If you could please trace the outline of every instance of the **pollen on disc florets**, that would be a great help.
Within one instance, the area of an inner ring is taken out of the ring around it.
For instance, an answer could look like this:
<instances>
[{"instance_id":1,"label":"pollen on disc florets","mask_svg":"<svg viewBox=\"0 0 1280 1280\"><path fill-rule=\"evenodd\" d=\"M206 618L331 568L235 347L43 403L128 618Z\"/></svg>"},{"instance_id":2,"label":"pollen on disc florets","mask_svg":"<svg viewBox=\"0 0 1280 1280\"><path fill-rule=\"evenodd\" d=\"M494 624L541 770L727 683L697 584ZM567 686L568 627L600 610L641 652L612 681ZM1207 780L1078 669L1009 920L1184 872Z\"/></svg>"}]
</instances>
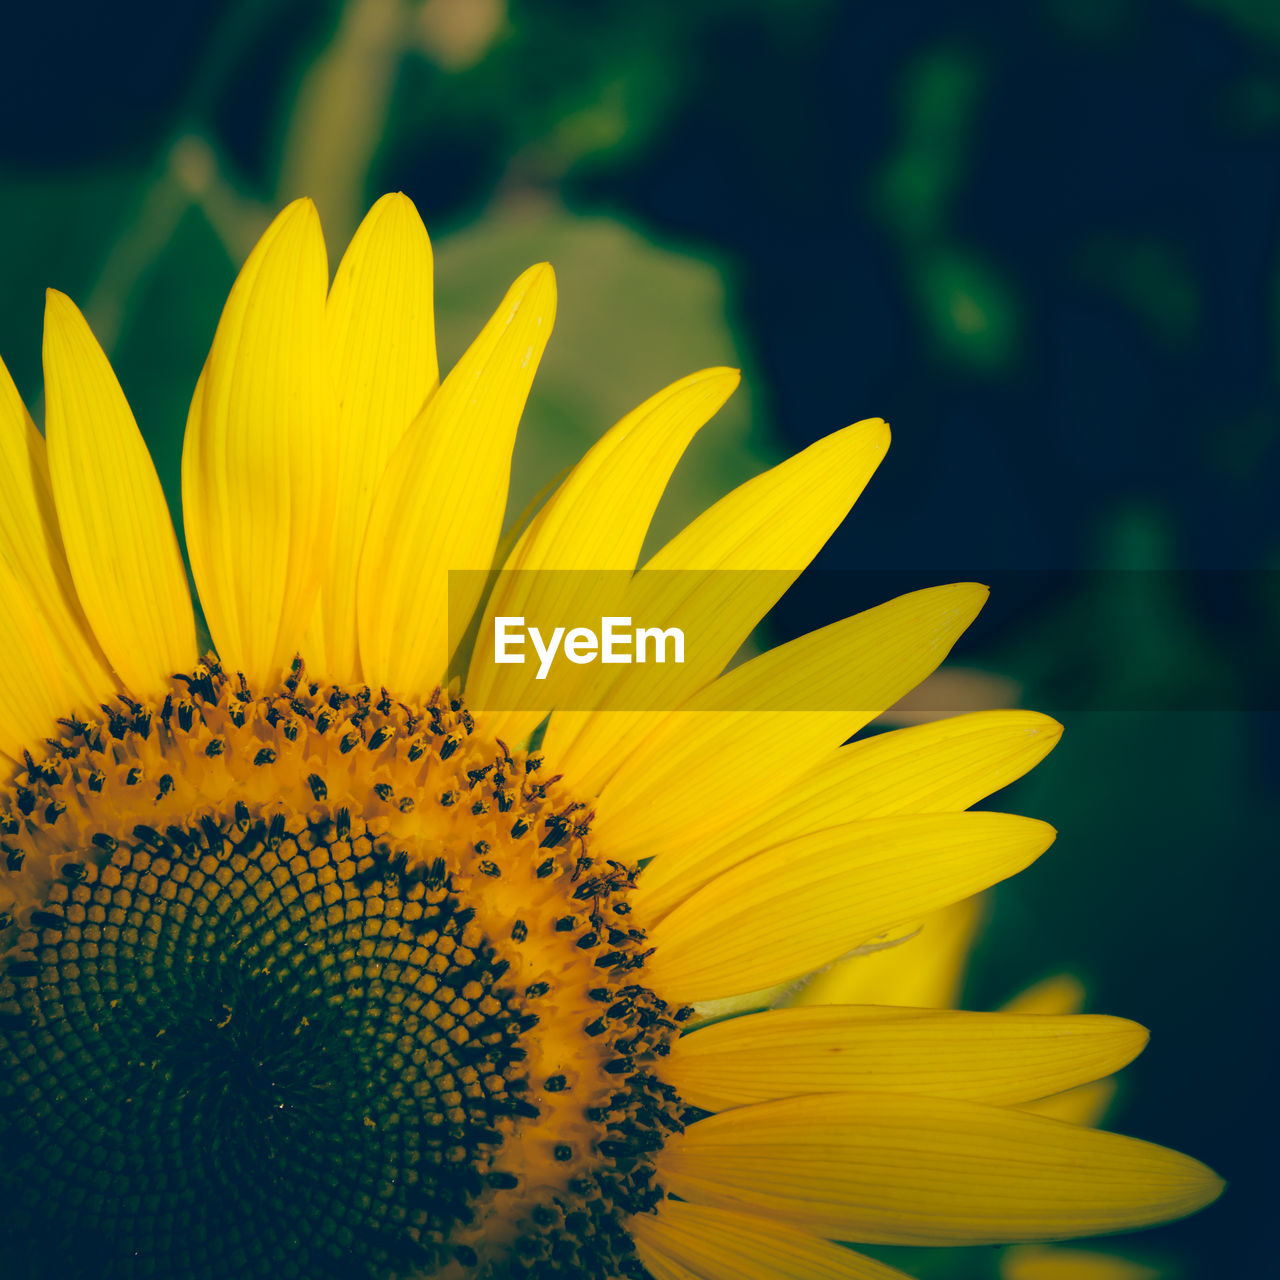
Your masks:
<instances>
[{"instance_id":1,"label":"pollen on disc florets","mask_svg":"<svg viewBox=\"0 0 1280 1280\"><path fill-rule=\"evenodd\" d=\"M540 773L541 761L481 735L461 701L441 694L416 707L370 691L307 683L300 663L281 686L261 695L208 660L155 706L121 698L89 722L73 718L0 794L0 1251L11 1275L217 1277L607 1277L644 1275L621 1223L659 1200L651 1156L680 1124L679 1100L654 1072L682 1017L642 984L646 939L629 914L633 870L592 855L588 809Z\"/></svg>"}]
</instances>

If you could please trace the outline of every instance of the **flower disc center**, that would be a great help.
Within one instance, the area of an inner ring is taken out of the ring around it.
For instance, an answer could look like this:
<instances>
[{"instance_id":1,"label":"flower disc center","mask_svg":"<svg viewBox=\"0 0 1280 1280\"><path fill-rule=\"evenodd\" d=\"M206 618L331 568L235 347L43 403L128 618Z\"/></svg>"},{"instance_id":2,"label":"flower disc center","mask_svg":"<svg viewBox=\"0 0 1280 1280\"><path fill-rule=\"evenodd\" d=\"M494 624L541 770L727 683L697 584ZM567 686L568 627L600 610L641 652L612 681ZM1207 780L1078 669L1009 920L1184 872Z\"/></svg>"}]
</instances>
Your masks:
<instances>
[{"instance_id":1,"label":"flower disc center","mask_svg":"<svg viewBox=\"0 0 1280 1280\"><path fill-rule=\"evenodd\" d=\"M642 1274L623 1223L658 1199L651 1157L680 1123L678 1098L654 1073L680 1017L638 981L647 952L627 901L634 873L591 854L584 806L533 780L539 764L481 736L458 702L412 708L369 693L304 684L300 668L277 692L257 697L208 665L151 709L124 700L99 723L71 722L43 760L30 759L0 799L0 889L12 903L0 925L7 953L0 972L0 1232L29 1245L13 1270L31 1276L297 1277L372 1280L408 1275L606 1278Z\"/></svg>"},{"instance_id":2,"label":"flower disc center","mask_svg":"<svg viewBox=\"0 0 1280 1280\"><path fill-rule=\"evenodd\" d=\"M436 1263L456 1223L466 1218L503 1137L494 1125L514 1113L524 1080L515 993L498 981L506 968L478 938L468 909L429 873L396 873L374 848L363 824L289 826L257 818L240 830L175 832L119 845L102 868L90 863L54 890L34 921L38 940L10 964L18 1007L6 1047L27 1079L13 1139L27 1139L10 1157L31 1212L50 1200L73 1210L91 1257L144 1254L163 1275L331 1275L379 1275ZM63 1147L58 1161L47 1158L50 1143Z\"/></svg>"}]
</instances>

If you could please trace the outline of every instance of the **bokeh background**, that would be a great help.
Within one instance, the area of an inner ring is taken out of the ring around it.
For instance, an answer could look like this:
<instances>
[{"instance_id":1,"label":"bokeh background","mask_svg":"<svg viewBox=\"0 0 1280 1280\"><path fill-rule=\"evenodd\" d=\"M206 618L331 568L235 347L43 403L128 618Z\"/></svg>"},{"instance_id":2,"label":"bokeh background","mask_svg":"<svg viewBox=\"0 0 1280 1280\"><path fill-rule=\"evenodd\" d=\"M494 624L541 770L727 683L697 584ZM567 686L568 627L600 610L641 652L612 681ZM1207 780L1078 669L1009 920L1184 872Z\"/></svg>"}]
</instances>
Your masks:
<instances>
[{"instance_id":1,"label":"bokeh background","mask_svg":"<svg viewBox=\"0 0 1280 1280\"><path fill-rule=\"evenodd\" d=\"M37 412L42 289L53 284L80 302L114 361L175 505L185 408L234 271L274 209L298 193L317 198L334 262L368 202L396 188L415 199L436 242L442 364L451 364L520 268L550 258L560 276L560 319L525 421L513 504L520 504L640 398L698 366L740 364L745 386L681 467L658 522L663 535L748 474L858 416L889 417L896 447L813 577L784 600L770 626L779 639L900 590L956 578L991 580L994 602L955 657L955 671L898 716L1017 703L1058 713L1069 730L1057 754L997 803L1051 819L1063 833L1047 858L999 892L965 992L971 1007L993 1007L1031 979L1066 968L1087 981L1092 1009L1133 1015L1154 1029L1152 1048L1126 1075L1113 1126L1196 1153L1234 1183L1219 1205L1189 1221L1115 1243L1119 1250L1183 1280L1270 1274L1276 1184L1273 1033L1275 998L1280 523L1276 519L1280 358L1280 7L1268 0L1002 0L895 4L831 0L538 0L243 0L232 4L64 2L9 9L0 117L0 351ZM962 1280L995 1274L995 1250L950 1251L917 1269Z\"/></svg>"}]
</instances>

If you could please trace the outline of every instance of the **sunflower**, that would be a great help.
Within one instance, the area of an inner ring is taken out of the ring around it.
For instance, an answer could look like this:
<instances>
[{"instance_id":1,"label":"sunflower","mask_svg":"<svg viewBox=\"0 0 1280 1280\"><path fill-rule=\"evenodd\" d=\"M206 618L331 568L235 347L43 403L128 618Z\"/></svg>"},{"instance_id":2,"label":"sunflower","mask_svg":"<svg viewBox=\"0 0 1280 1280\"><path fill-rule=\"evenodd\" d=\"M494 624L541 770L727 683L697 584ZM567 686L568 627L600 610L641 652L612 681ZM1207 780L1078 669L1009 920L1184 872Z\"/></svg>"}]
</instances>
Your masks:
<instances>
[{"instance_id":1,"label":"sunflower","mask_svg":"<svg viewBox=\"0 0 1280 1280\"><path fill-rule=\"evenodd\" d=\"M46 434L36 430L6 374L0 381L0 841L5 946L0 1005L0 1203L9 1274L198 1277L650 1277L654 1280L891 1276L891 1270L832 1241L941 1244L1033 1240L1126 1229L1198 1209L1221 1185L1196 1161L1152 1145L1026 1113L1015 1106L1111 1073L1142 1046L1143 1031L1119 1019L901 1012L856 1005L771 1009L708 1024L707 1005L798 979L1024 867L1052 841L1044 823L967 807L1036 763L1057 738L1054 722L1023 712L974 715L842 744L938 665L986 596L972 583L914 592L720 672L845 515L888 447L880 420L849 426L737 489L696 519L634 574L652 618L702 622L700 659L663 669L663 708L627 701L627 668L593 685L592 706L520 707L468 655L466 635L494 566L506 568L483 607L503 611L520 590L575 591L555 569L634 573L651 516L683 448L734 389L736 373L709 369L665 389L606 433L528 522L501 541L514 434L554 317L554 275L543 265L523 274L447 379L437 384L429 241L409 201L391 195L372 208L330 284L322 236L309 201L285 208L245 263L224 310L188 416L182 480L186 551L213 647L202 656L184 562L153 466L108 361L72 302L51 292L45 321Z\"/></svg>"}]
</instances>

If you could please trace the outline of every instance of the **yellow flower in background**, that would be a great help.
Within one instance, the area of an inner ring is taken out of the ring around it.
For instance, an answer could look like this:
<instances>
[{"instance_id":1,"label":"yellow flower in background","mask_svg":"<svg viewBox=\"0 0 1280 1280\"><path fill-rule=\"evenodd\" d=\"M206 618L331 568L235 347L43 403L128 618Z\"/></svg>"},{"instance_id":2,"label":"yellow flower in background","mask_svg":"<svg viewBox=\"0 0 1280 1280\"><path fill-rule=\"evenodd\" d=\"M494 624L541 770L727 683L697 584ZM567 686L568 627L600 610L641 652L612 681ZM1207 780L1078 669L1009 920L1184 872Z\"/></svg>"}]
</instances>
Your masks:
<instances>
[{"instance_id":1,"label":"yellow flower in background","mask_svg":"<svg viewBox=\"0 0 1280 1280\"><path fill-rule=\"evenodd\" d=\"M1147 1265L1114 1255L1063 1247L1025 1245L1012 1247L1006 1253L1001 1265L1001 1280L1162 1280L1163 1272Z\"/></svg>"},{"instance_id":2,"label":"yellow flower in background","mask_svg":"<svg viewBox=\"0 0 1280 1280\"><path fill-rule=\"evenodd\" d=\"M11 1273L65 1276L734 1278L889 1277L893 1271L834 1242L951 1244L1040 1240L1131 1228L1191 1212L1218 1194L1218 1178L1187 1156L1017 1109L1114 1072L1142 1048L1143 1030L1116 1018L888 1010L844 1003L763 1011L682 1033L693 1008L797 979L1025 867L1050 844L1052 829L1031 819L963 810L1033 766L1056 741L1057 725L1026 712L981 713L841 744L936 668L985 599L972 583L915 592L719 672L846 514L885 452L888 430L877 419L846 428L728 494L647 561L636 579L663 620L715 601L715 662L670 669L669 712L629 710L607 681L594 711L472 713L463 638L482 589L460 610L448 596L448 570L635 570L653 511L686 444L734 389L734 372L709 369L660 392L608 432L508 544L500 543L515 431L554 317L555 281L545 265L524 273L445 381L437 386L430 245L409 201L387 196L366 217L330 285L323 241L310 203L290 205L267 230L232 289L192 402L182 463L185 545L215 652L201 656L184 566L156 474L108 362L73 303L51 292L45 324L46 434L36 431L7 376L0 379L0 883L6 942L0 1005L0 1208ZM757 588L715 593L732 572L758 571Z\"/></svg>"}]
</instances>

